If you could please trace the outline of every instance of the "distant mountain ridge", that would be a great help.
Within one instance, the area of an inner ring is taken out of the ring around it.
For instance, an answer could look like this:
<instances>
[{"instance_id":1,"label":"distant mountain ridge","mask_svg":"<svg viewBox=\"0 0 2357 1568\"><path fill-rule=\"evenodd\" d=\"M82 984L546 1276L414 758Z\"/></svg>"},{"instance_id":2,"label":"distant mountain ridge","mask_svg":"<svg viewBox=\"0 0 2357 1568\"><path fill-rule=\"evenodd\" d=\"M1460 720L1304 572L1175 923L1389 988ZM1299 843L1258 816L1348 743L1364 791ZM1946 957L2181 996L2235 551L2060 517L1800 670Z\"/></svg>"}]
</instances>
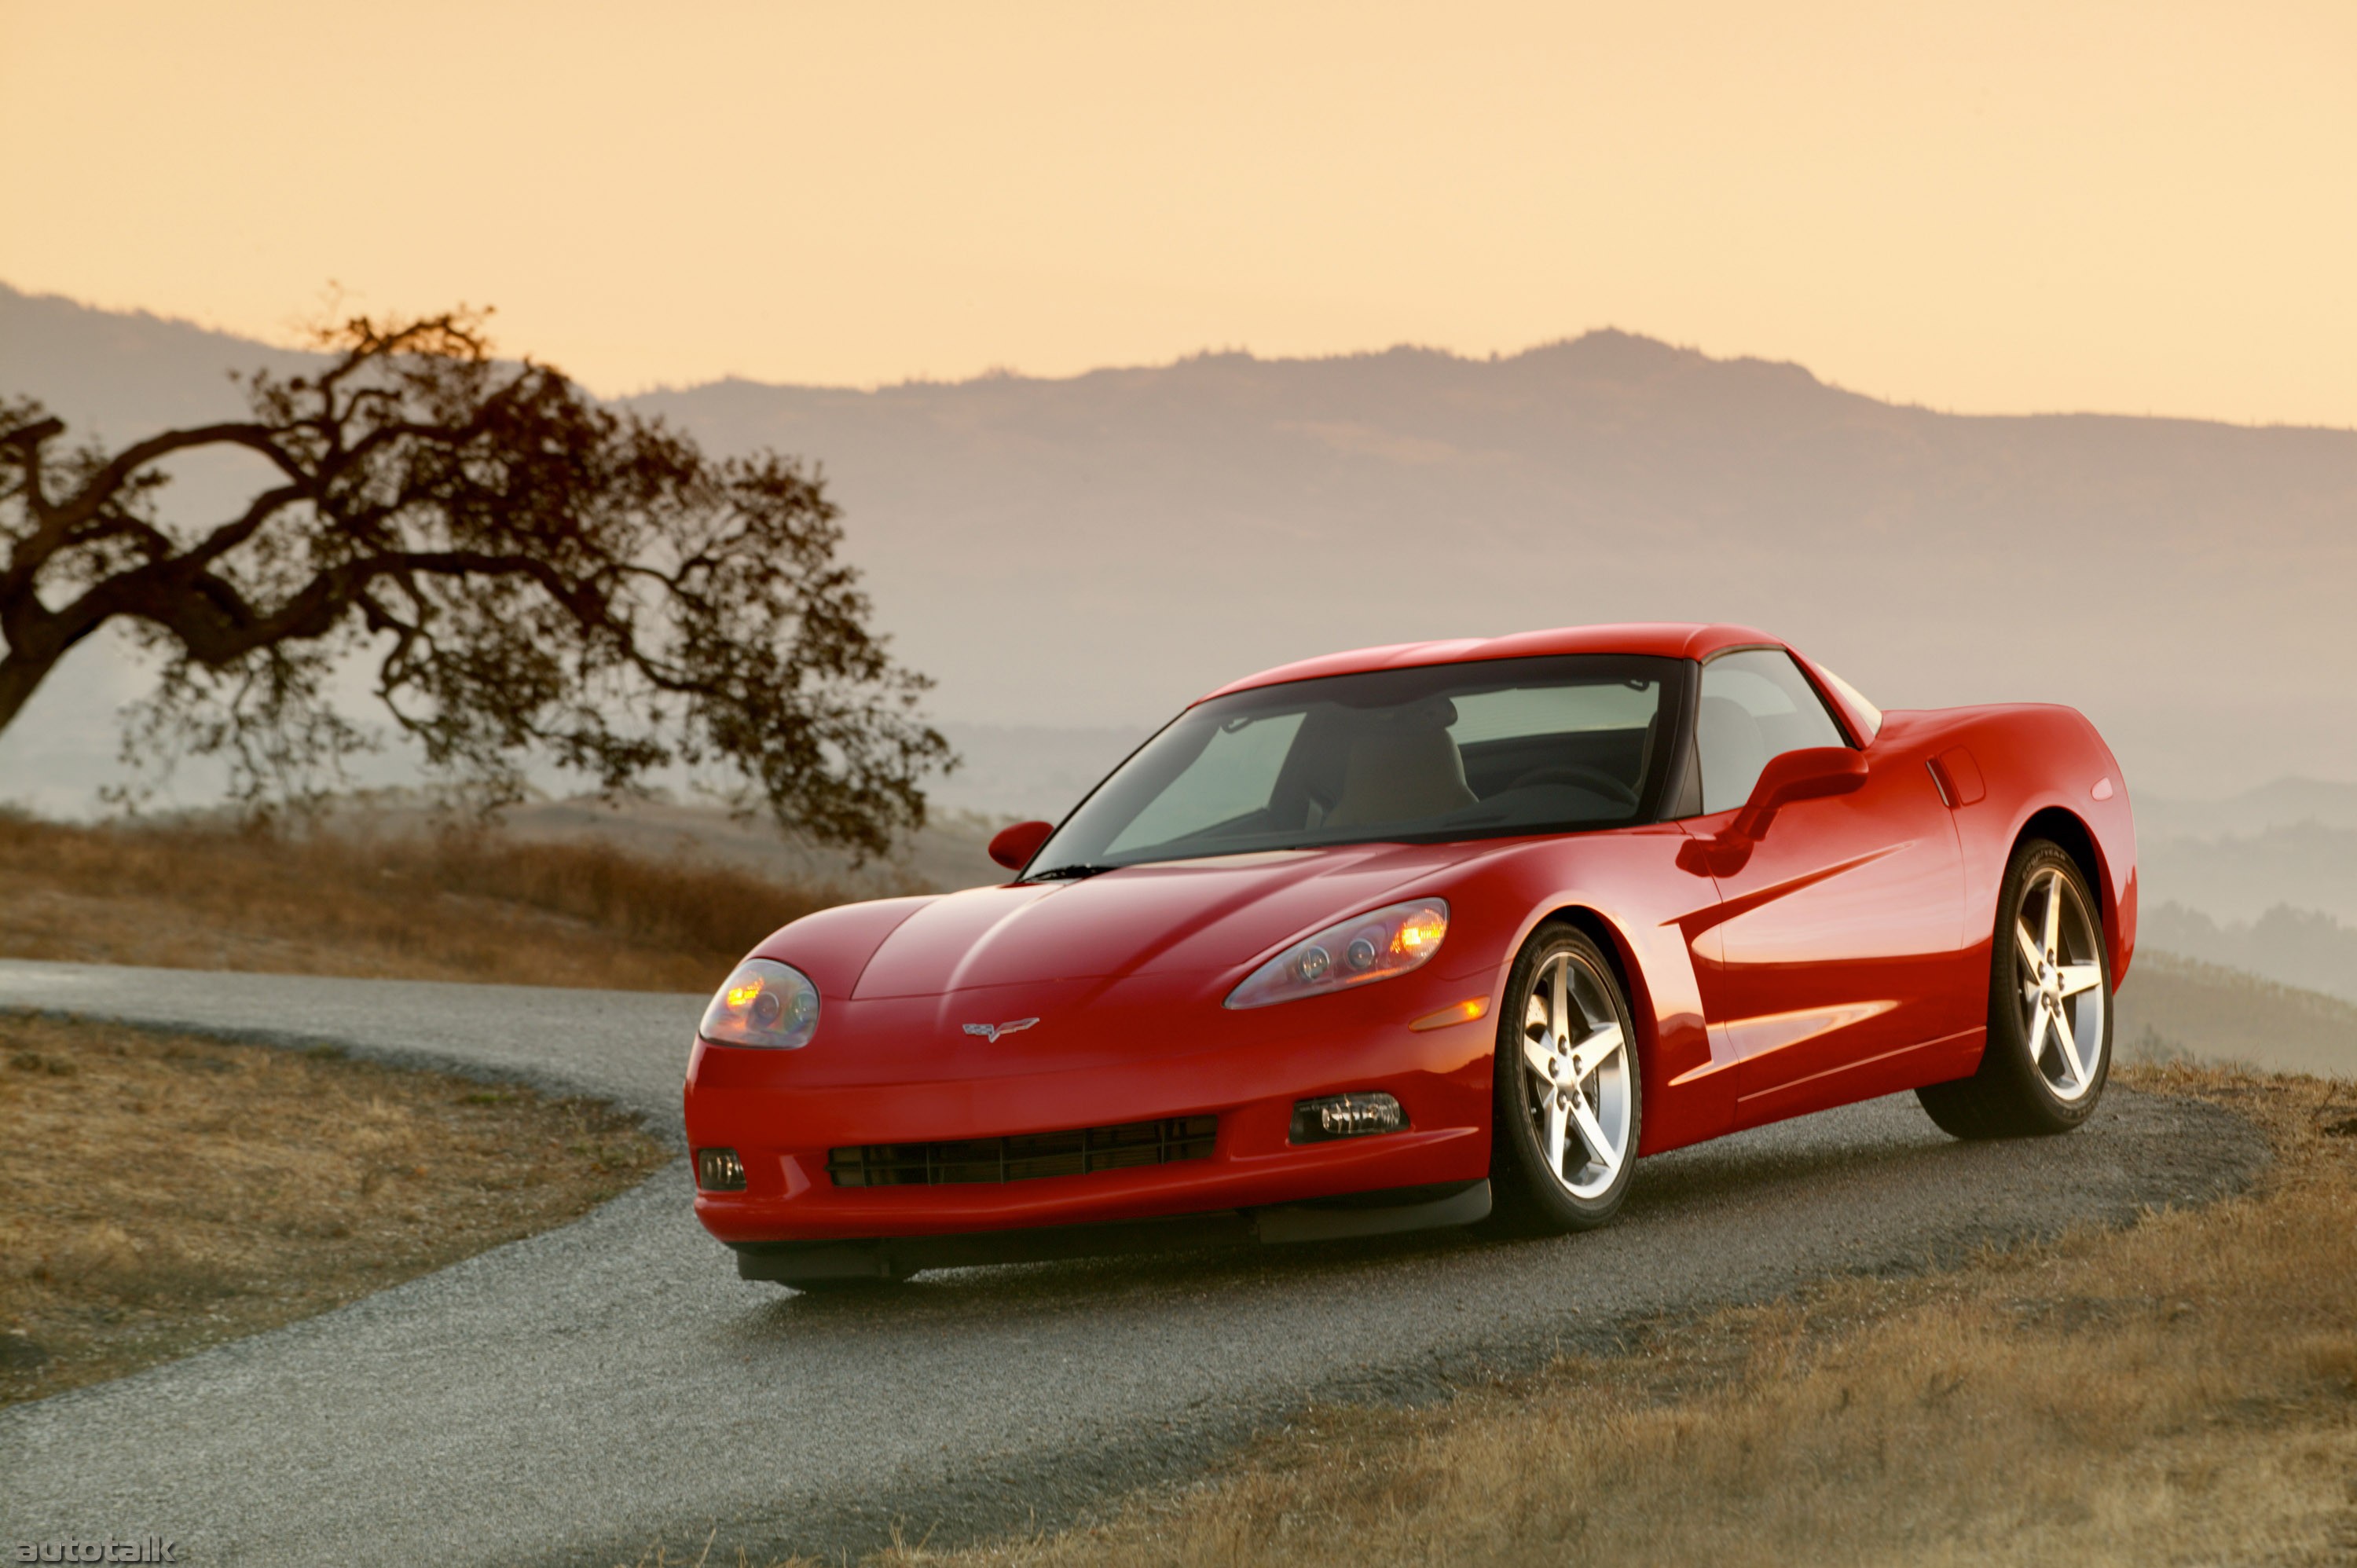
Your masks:
<instances>
[{"instance_id":1,"label":"distant mountain ridge","mask_svg":"<svg viewBox=\"0 0 2357 1568\"><path fill-rule=\"evenodd\" d=\"M2278 779L2221 800L2137 801L2136 813L2139 833L2213 840L2222 837L2255 835L2309 824L2357 834L2357 783L2294 777Z\"/></svg>"},{"instance_id":2,"label":"distant mountain ridge","mask_svg":"<svg viewBox=\"0 0 2357 1568\"><path fill-rule=\"evenodd\" d=\"M1890 708L1993 700L2061 700L2088 711L2119 750L2133 796L2221 794L2287 773L2357 778L2357 724L2342 673L2357 667L2357 433L2093 415L1965 417L1889 404L1825 384L1798 365L1714 358L1625 332L1600 331L1491 360L1412 348L1311 360L1219 354L1053 380L1005 375L863 391L724 381L631 399L724 450L773 446L823 465L884 626L907 660L940 678L935 711L962 724L1136 730L1235 674L1336 647L1622 619L1736 619L1791 636ZM236 406L221 369L286 356L219 333L0 290L0 389L30 391L120 439L177 409Z\"/></svg>"},{"instance_id":3,"label":"distant mountain ridge","mask_svg":"<svg viewBox=\"0 0 2357 1568\"><path fill-rule=\"evenodd\" d=\"M2357 721L2333 670L2357 668L2357 636L2341 601L2357 583L2357 434L2087 415L1968 418L1884 403L1824 384L1798 366L1711 358L1621 332L1600 332L1491 362L1415 349L1307 361L1222 354L1048 381L1014 376L854 391L726 382L637 399L726 449L766 446L822 456L874 572L879 605L911 604L952 691L969 701L1056 692L1095 722L1147 689L1168 708L1236 671L1334 647L1592 620L1722 618L1759 624L1803 642L1890 707L2033 698L2083 706L2115 737L2133 783L2179 795L2219 791L2293 769L2357 776Z\"/></svg>"},{"instance_id":4,"label":"distant mountain ridge","mask_svg":"<svg viewBox=\"0 0 2357 1568\"><path fill-rule=\"evenodd\" d=\"M284 372L315 360L313 356L148 313L101 311L56 295L24 294L0 283L0 395L36 395L79 435L96 434L117 446L162 429L239 414L244 407L229 374L264 368Z\"/></svg>"}]
</instances>

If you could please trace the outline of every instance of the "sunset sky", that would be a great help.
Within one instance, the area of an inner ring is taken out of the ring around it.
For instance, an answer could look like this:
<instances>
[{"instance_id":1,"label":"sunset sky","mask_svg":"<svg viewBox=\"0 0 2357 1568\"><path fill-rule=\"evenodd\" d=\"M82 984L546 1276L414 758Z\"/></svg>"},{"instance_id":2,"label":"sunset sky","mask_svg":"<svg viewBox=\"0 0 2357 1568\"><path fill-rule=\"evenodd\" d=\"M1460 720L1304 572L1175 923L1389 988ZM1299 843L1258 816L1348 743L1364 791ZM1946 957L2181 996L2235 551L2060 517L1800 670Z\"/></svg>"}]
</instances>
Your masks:
<instances>
[{"instance_id":1,"label":"sunset sky","mask_svg":"<svg viewBox=\"0 0 2357 1568\"><path fill-rule=\"evenodd\" d=\"M0 2L0 140L12 153L0 229L0 282L283 340L334 284L372 310L493 303L502 346L553 360L608 392L719 377L850 384L1159 361L1206 348L1318 355L1413 342L1486 355L1613 325L1719 353L1795 360L1856 391L1960 411L2097 410L2357 426L2357 4L1572 5L210 5Z\"/></svg>"}]
</instances>

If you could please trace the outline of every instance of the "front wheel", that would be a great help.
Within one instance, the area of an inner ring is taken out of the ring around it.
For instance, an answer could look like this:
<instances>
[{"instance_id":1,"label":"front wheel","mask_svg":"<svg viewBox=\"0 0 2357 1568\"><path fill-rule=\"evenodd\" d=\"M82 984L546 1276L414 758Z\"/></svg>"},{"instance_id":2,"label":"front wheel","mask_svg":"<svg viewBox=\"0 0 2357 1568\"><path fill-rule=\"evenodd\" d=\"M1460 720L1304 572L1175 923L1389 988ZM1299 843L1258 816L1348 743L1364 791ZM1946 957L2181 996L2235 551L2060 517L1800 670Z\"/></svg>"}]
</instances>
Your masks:
<instances>
[{"instance_id":1,"label":"front wheel","mask_svg":"<svg viewBox=\"0 0 2357 1568\"><path fill-rule=\"evenodd\" d=\"M1641 1107L1632 1016L1605 955L1586 934L1566 924L1543 924L1518 956L1509 981L1496 1049L1491 1185L1498 1223L1505 1230L1557 1233L1598 1227L1611 1219L1625 1198L1639 1140Z\"/></svg>"},{"instance_id":2,"label":"front wheel","mask_svg":"<svg viewBox=\"0 0 2357 1568\"><path fill-rule=\"evenodd\" d=\"M2076 864L2066 852L2050 842L2030 839L2017 848L2003 885L1992 951L1987 1038L1980 1069L1970 1078L1918 1090L1919 1099L1936 1123L1954 1136L1970 1139L2048 1135L2071 1131L2087 1119L2100 1097L2110 1065L2112 1020L2108 949L2093 897Z\"/></svg>"}]
</instances>

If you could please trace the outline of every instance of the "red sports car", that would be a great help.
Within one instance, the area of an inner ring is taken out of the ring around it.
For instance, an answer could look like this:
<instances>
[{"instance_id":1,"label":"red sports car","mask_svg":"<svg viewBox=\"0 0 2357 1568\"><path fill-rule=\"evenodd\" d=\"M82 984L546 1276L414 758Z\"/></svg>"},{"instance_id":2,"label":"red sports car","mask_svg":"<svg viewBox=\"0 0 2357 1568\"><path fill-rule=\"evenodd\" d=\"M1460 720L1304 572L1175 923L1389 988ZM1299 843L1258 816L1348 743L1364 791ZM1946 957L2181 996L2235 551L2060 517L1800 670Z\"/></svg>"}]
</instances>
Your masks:
<instances>
[{"instance_id":1,"label":"red sports car","mask_svg":"<svg viewBox=\"0 0 2357 1568\"><path fill-rule=\"evenodd\" d=\"M2113 990L2131 959L2137 908L2131 811L2115 760L2087 720L2068 707L2020 705L1887 714L1782 642L1741 627L1640 624L1344 652L1252 675L1197 701L1115 769L1060 824L1020 823L991 845L1013 879L985 889L841 906L793 921L759 945L710 1004L693 1050L684 1094L701 1222L736 1251L742 1275L802 1286L902 1278L920 1268L1198 1243L1224 1237L1305 1240L1480 1222L1528 1231L1590 1228L1616 1212L1642 1155L1909 1088L1943 1129L1967 1139L2063 1133L2089 1116L2106 1081Z\"/></svg>"}]
</instances>

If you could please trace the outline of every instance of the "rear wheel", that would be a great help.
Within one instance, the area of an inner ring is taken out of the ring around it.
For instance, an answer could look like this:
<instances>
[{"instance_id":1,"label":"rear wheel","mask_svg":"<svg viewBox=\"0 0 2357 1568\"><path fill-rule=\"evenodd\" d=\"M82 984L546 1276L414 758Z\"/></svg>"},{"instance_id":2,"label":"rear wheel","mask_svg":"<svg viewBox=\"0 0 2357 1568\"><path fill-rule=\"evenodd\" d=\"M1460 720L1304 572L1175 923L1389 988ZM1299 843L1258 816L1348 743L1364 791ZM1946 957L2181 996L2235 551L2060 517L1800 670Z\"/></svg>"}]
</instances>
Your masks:
<instances>
[{"instance_id":1,"label":"rear wheel","mask_svg":"<svg viewBox=\"0 0 2357 1568\"><path fill-rule=\"evenodd\" d=\"M2070 1131L2084 1122L2100 1098L2110 1064L2112 1017L2108 950L2096 902L2074 860L2052 842L2029 839L2018 847L2004 881L1992 952L1987 1039L1980 1069L1970 1078L1918 1090L1919 1099L1936 1123L1954 1136L1971 1139L2045 1135Z\"/></svg>"},{"instance_id":2,"label":"rear wheel","mask_svg":"<svg viewBox=\"0 0 2357 1568\"><path fill-rule=\"evenodd\" d=\"M1594 1228L1612 1219L1626 1196L1640 1133L1641 1110L1632 1016L1605 955L1586 934L1566 924L1543 925L1518 956L1508 985L1496 1052L1491 1183L1496 1219L1503 1229L1521 1231L1560 1232Z\"/></svg>"}]
</instances>

